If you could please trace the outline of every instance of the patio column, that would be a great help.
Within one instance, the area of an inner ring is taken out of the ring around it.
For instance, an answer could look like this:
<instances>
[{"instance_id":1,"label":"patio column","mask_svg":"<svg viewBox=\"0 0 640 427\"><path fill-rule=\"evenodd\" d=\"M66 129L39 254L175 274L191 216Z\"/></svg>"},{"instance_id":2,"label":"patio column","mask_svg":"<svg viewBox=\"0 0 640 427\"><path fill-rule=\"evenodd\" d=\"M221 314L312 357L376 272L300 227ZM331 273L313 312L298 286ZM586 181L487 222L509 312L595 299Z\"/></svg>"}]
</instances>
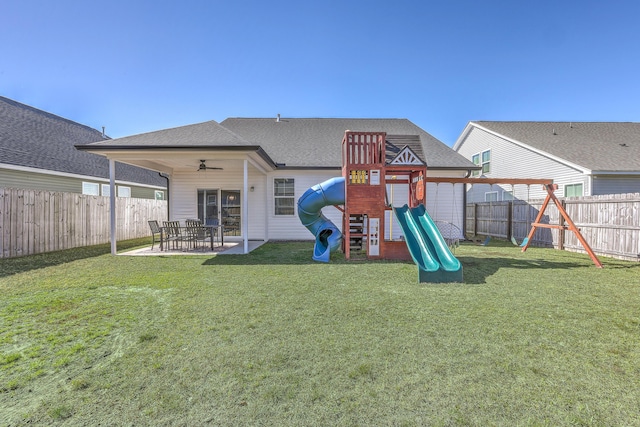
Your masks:
<instances>
[{"instance_id":1,"label":"patio column","mask_svg":"<svg viewBox=\"0 0 640 427\"><path fill-rule=\"evenodd\" d=\"M244 158L243 165L243 190L242 213L242 225L243 245L243 253L245 254L249 253L248 236L248 160Z\"/></svg>"},{"instance_id":2,"label":"patio column","mask_svg":"<svg viewBox=\"0 0 640 427\"><path fill-rule=\"evenodd\" d=\"M115 256L117 251L116 238L116 200L115 177L115 160L109 158L110 193L110 232L111 254Z\"/></svg>"}]
</instances>

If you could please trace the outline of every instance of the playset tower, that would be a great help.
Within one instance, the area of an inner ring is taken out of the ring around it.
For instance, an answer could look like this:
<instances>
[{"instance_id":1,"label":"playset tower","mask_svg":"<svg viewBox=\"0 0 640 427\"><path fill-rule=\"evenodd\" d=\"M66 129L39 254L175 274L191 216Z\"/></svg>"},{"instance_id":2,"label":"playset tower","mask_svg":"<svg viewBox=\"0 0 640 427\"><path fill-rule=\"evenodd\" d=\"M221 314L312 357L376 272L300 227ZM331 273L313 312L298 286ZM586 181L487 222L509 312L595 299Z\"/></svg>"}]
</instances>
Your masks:
<instances>
[{"instance_id":1,"label":"playset tower","mask_svg":"<svg viewBox=\"0 0 640 427\"><path fill-rule=\"evenodd\" d=\"M346 259L350 259L353 252L364 253L368 259L411 259L405 242L385 239L385 233L389 226L388 222L392 220L392 215L386 215L386 211L391 211L392 201L387 193L387 184L403 184L409 186L409 198L405 203L412 207L425 203L425 189L426 165L407 147L392 158L387 158L386 141L388 135L384 132L359 132L345 131L342 143L342 175L345 181L345 197L343 221L343 249Z\"/></svg>"}]
</instances>

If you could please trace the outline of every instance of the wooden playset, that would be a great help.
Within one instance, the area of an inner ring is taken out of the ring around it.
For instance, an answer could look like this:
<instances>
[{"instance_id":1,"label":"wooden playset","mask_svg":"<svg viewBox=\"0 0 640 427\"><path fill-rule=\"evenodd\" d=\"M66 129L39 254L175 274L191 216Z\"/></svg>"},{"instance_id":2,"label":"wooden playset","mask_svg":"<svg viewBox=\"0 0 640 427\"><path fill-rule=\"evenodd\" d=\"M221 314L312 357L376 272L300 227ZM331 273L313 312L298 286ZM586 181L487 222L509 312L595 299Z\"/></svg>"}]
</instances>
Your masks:
<instances>
[{"instance_id":1,"label":"wooden playset","mask_svg":"<svg viewBox=\"0 0 640 427\"><path fill-rule=\"evenodd\" d=\"M547 196L522 246L522 251L526 251L537 228L554 228L573 231L597 268L603 266L553 192L558 188L551 179L473 178L445 178L427 177L427 166L407 147L392 159L386 159L386 144L387 134L383 132L359 132L345 131L342 143L342 175L345 189L343 211L343 241L342 246L346 259L350 259L354 253L365 254L367 259L411 259L411 255L406 241L385 239L385 228L389 226L385 212L393 209L386 190L386 184L406 184L409 188L408 207L414 208L421 204L425 205L427 195L425 190L427 182L465 184L542 185L547 192ZM550 202L556 205L564 222L560 225L543 224L541 221Z\"/></svg>"}]
</instances>

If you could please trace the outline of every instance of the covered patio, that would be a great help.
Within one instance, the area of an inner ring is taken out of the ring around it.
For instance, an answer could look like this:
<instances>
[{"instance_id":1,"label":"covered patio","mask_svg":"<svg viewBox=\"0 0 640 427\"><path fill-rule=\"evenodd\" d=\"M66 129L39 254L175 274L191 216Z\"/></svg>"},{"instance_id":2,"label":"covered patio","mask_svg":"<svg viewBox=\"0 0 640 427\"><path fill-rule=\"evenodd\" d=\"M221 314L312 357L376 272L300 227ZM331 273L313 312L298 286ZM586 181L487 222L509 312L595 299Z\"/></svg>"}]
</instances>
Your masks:
<instances>
[{"instance_id":1,"label":"covered patio","mask_svg":"<svg viewBox=\"0 0 640 427\"><path fill-rule=\"evenodd\" d=\"M171 249L160 250L159 244L122 252L118 252L117 255L122 256L190 256L194 255L205 256L232 255L240 255L250 252L263 245L266 241L258 240L250 240L248 244L247 252L245 250L243 242L225 242L223 245L217 246L212 250L208 247L188 250L176 249Z\"/></svg>"},{"instance_id":2,"label":"covered patio","mask_svg":"<svg viewBox=\"0 0 640 427\"><path fill-rule=\"evenodd\" d=\"M110 166L111 224L111 235L112 254L116 254L115 229L119 226L115 222L115 161L156 171L167 179L169 220L183 223L193 218L204 224L215 223L221 225L225 244L229 243L246 254L251 251L249 239L264 241L268 240L266 229L266 214L267 174L277 166L260 146L248 142L213 121L79 146L80 150L85 150L108 157Z\"/></svg>"}]
</instances>

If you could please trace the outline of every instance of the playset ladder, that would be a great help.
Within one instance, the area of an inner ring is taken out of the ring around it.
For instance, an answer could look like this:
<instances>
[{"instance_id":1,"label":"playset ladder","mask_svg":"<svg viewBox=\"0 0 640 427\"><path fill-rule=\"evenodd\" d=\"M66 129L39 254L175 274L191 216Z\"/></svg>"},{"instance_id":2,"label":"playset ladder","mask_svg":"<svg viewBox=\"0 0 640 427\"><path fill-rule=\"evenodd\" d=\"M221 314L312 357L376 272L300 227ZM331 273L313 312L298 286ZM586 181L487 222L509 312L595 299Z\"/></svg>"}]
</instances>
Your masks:
<instances>
[{"instance_id":1,"label":"playset ladder","mask_svg":"<svg viewBox=\"0 0 640 427\"><path fill-rule=\"evenodd\" d=\"M363 242L365 235L365 216L362 214L355 214L353 213L349 215L350 249L353 250L363 250Z\"/></svg>"}]
</instances>

